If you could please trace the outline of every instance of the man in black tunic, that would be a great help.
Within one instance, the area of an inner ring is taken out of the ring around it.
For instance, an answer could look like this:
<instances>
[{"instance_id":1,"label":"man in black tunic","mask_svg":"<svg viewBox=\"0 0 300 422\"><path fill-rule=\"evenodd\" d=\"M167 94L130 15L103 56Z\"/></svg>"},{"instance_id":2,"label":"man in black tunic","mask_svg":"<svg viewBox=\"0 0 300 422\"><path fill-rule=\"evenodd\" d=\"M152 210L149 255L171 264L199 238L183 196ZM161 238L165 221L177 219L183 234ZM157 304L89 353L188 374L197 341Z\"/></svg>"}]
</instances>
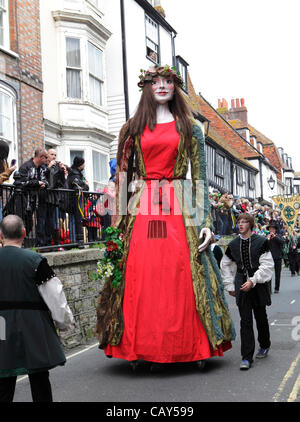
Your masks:
<instances>
[{"instance_id":1,"label":"man in black tunic","mask_svg":"<svg viewBox=\"0 0 300 422\"><path fill-rule=\"evenodd\" d=\"M255 224L253 216L247 214L240 214L238 218L238 224L240 235L230 242L221 263L221 269L224 285L229 294L236 297L236 302L239 309L241 320L241 347L242 361L240 365L240 369L245 370L249 369L253 361L253 357L255 348L255 341L253 327L253 312L255 317L258 333L258 340L260 348L256 356L258 358L263 358L267 356L270 346L270 337L269 326L265 307L271 305L270 288L270 282L274 268L274 262L269 247L269 242L265 237L252 234L252 230Z\"/></svg>"},{"instance_id":2,"label":"man in black tunic","mask_svg":"<svg viewBox=\"0 0 300 422\"><path fill-rule=\"evenodd\" d=\"M55 278L55 274L44 257L30 250L22 249L22 243L26 233L22 220L16 215L9 215L2 220L0 227L0 235L3 246L0 250L0 382L0 402L12 402L18 375L28 374L31 388L33 402L52 402L52 393L49 378L49 370L59 365L65 365L66 359L63 350L60 344L52 318L48 308L39 292L37 285L43 284L44 289ZM51 292L51 303L61 311L65 326L59 327L64 329L73 327L73 316L66 302L63 292Z\"/></svg>"},{"instance_id":3,"label":"man in black tunic","mask_svg":"<svg viewBox=\"0 0 300 422\"><path fill-rule=\"evenodd\" d=\"M274 261L275 275L275 286L274 293L279 293L280 283L282 264L282 251L284 242L282 238L279 233L278 226L274 223L269 225L266 230L269 230L269 236L268 234L267 238L269 241L269 247Z\"/></svg>"}]
</instances>

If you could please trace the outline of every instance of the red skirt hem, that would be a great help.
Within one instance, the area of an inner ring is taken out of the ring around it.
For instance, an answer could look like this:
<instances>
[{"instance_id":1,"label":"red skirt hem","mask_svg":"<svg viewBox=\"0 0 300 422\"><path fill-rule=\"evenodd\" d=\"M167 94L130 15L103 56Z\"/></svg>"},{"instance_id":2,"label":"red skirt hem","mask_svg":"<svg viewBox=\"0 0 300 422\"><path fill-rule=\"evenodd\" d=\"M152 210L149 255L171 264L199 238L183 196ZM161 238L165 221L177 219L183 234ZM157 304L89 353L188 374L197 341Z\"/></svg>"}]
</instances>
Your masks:
<instances>
[{"instance_id":1,"label":"red skirt hem","mask_svg":"<svg viewBox=\"0 0 300 422\"><path fill-rule=\"evenodd\" d=\"M153 354L145 355L147 354L131 353L123 353L118 346L114 346L108 345L104 351L107 356L115 358L123 359L129 361L142 360L151 362L164 363L170 363L191 362L208 359L217 356L222 357L226 351L231 349L232 345L230 341L223 343L214 350L211 349L209 353L204 353L204 354L200 352L192 355L168 356L160 356L155 358Z\"/></svg>"}]
</instances>

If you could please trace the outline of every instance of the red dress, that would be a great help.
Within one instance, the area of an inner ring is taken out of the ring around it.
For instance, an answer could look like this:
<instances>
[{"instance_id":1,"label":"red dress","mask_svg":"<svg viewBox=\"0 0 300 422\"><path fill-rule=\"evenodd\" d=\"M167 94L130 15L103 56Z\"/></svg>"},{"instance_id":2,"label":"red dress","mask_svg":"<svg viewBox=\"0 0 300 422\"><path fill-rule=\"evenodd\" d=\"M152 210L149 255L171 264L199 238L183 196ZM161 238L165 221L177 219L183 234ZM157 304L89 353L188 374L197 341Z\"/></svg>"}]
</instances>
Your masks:
<instances>
[{"instance_id":1,"label":"red dress","mask_svg":"<svg viewBox=\"0 0 300 422\"><path fill-rule=\"evenodd\" d=\"M126 267L124 296L123 301L124 331L120 344L116 346L107 345L105 353L116 358L122 358L130 361L138 359L160 363L196 361L206 359L214 355L223 355L223 348L212 351L208 339L196 310L189 256L189 250L182 216L173 211L179 209L177 199L171 186L169 202L170 215L163 215L162 204L158 203L153 179L171 179L175 162L180 137L173 122L158 124L152 133L147 127L141 138L141 144L147 177L147 187L144 191L139 206L140 211L135 220Z\"/></svg>"}]
</instances>

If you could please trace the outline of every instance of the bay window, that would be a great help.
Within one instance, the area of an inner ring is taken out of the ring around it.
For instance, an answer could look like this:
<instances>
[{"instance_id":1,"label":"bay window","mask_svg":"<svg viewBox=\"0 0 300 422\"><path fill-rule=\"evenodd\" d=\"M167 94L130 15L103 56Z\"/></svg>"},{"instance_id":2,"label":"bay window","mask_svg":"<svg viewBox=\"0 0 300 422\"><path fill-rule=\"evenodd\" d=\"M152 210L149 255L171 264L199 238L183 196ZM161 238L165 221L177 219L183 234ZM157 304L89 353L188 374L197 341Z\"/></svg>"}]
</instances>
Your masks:
<instances>
[{"instance_id":1,"label":"bay window","mask_svg":"<svg viewBox=\"0 0 300 422\"><path fill-rule=\"evenodd\" d=\"M108 181L109 177L108 170L108 155L99 152L94 150L92 153L93 159L93 168L94 186L94 190L98 189L102 185L106 185Z\"/></svg>"},{"instance_id":2,"label":"bay window","mask_svg":"<svg viewBox=\"0 0 300 422\"><path fill-rule=\"evenodd\" d=\"M80 43L80 39L76 38L72 38L66 37L66 60L67 66L66 70L67 86L67 97L80 99L82 98L81 77L81 71L82 73L81 64Z\"/></svg>"},{"instance_id":3,"label":"bay window","mask_svg":"<svg viewBox=\"0 0 300 422\"><path fill-rule=\"evenodd\" d=\"M103 55L102 51L89 42L88 45L88 55L89 77L89 97L90 101L97 105L101 106L103 103L102 96L103 74Z\"/></svg>"},{"instance_id":4,"label":"bay window","mask_svg":"<svg viewBox=\"0 0 300 422\"><path fill-rule=\"evenodd\" d=\"M16 98L15 93L4 84L0 84L0 139L6 141L8 144L10 149L9 158L18 158L18 153L16 131Z\"/></svg>"}]
</instances>

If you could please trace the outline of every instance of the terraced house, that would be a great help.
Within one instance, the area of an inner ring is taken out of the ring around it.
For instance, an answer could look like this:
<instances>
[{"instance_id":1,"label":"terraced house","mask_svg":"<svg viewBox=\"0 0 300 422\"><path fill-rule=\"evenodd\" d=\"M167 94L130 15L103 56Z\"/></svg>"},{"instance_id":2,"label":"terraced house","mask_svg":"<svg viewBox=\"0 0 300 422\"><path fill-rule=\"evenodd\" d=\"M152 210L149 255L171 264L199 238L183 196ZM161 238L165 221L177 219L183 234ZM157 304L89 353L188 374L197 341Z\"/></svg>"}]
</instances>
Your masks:
<instances>
[{"instance_id":1,"label":"terraced house","mask_svg":"<svg viewBox=\"0 0 300 422\"><path fill-rule=\"evenodd\" d=\"M106 53L107 42L111 36L111 32L105 22L102 7L104 2L93 0L54 0L50 1L40 1L41 31L41 44L43 63L44 103L45 144L47 148L52 147L57 149L57 159L68 165L72 164L74 156L82 156L88 164L85 170L86 177L89 182L90 190L94 190L106 184L109 177L109 164L111 144L114 138L109 129L108 119Z\"/></svg>"},{"instance_id":2,"label":"terraced house","mask_svg":"<svg viewBox=\"0 0 300 422\"><path fill-rule=\"evenodd\" d=\"M33 152L38 146L42 146L44 141L43 126L42 103L43 90L41 58L39 10L39 0L0 0L0 138L8 142L10 149L9 160L16 159L18 165L30 158Z\"/></svg>"},{"instance_id":3,"label":"terraced house","mask_svg":"<svg viewBox=\"0 0 300 422\"><path fill-rule=\"evenodd\" d=\"M260 170L261 188L261 196L265 198L275 195L290 194L294 194L294 170L292 164L292 158L285 153L283 147L277 147L274 142L263 134L248 122L247 113L247 109L245 105L244 99L231 100L231 108L228 110L221 109L225 118L241 135L245 140L253 146L259 153L259 158L247 157Z\"/></svg>"},{"instance_id":4,"label":"terraced house","mask_svg":"<svg viewBox=\"0 0 300 422\"><path fill-rule=\"evenodd\" d=\"M201 94L197 95L194 90L191 80L188 77L188 93L191 105L195 116L202 120L205 126L206 142L206 148L208 179L211 189L217 189L222 193L229 192L236 196L244 197L250 199L256 199L259 195L259 185L256 180L259 178L259 170L245 157L254 156L258 156L258 152L252 148L250 144L246 143L244 139L224 118L221 113L214 108Z\"/></svg>"}]
</instances>

